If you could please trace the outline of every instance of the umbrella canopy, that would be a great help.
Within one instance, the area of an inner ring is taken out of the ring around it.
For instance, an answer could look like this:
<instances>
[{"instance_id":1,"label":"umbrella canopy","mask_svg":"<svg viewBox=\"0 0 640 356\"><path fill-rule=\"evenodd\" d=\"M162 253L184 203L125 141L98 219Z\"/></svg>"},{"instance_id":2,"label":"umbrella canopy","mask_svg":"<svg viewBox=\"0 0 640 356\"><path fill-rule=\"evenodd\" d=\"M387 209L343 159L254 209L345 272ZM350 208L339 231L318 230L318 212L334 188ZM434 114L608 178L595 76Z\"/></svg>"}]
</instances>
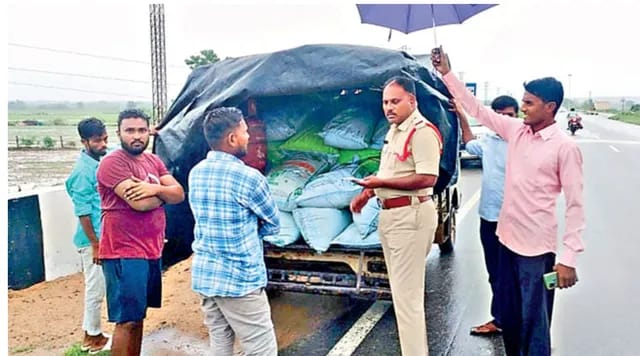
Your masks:
<instances>
[{"instance_id":1,"label":"umbrella canopy","mask_svg":"<svg viewBox=\"0 0 640 356\"><path fill-rule=\"evenodd\" d=\"M471 17L479 13L497 5L498 4L357 4L358 11L361 19L361 23L373 24L402 32L406 34L424 29L451 24L460 24Z\"/></svg>"}]
</instances>

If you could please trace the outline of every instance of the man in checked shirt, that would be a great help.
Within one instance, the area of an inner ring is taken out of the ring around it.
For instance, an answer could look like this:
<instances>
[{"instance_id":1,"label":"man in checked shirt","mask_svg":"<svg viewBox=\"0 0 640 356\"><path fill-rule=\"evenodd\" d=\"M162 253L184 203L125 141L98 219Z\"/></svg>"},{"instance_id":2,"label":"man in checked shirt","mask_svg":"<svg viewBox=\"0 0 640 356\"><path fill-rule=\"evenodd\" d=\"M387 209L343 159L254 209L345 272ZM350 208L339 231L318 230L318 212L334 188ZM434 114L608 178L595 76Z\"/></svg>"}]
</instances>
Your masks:
<instances>
[{"instance_id":1,"label":"man in checked shirt","mask_svg":"<svg viewBox=\"0 0 640 356\"><path fill-rule=\"evenodd\" d=\"M192 289L202 297L201 306L209 333L211 350L216 355L229 356L233 354L234 337L238 338L244 355L277 355L277 344L269 305L265 291L267 276L263 253L262 236L277 235L280 229L276 206L272 198L266 179L259 171L244 164L240 159L247 153L249 138L248 128L241 111L235 108L222 107L206 112L203 125L205 138L211 150L205 159L197 164L189 173L189 203L195 219L192 272Z\"/></svg>"}]
</instances>

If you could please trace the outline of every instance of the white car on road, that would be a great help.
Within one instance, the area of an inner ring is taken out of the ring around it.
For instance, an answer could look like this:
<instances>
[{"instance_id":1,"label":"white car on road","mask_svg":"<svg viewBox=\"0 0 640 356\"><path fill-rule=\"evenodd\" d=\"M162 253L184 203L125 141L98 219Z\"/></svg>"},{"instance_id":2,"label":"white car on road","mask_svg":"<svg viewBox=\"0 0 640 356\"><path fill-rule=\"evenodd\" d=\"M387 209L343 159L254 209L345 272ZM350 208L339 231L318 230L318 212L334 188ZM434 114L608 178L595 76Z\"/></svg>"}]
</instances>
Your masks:
<instances>
[{"instance_id":1,"label":"white car on road","mask_svg":"<svg viewBox=\"0 0 640 356\"><path fill-rule=\"evenodd\" d=\"M475 139L479 139L484 136L493 133L493 131L479 123L475 118L469 116L468 120L470 127ZM476 161L480 162L481 161L479 156L473 155L466 151L464 147L466 145L461 140L460 147L460 159L464 161Z\"/></svg>"}]
</instances>

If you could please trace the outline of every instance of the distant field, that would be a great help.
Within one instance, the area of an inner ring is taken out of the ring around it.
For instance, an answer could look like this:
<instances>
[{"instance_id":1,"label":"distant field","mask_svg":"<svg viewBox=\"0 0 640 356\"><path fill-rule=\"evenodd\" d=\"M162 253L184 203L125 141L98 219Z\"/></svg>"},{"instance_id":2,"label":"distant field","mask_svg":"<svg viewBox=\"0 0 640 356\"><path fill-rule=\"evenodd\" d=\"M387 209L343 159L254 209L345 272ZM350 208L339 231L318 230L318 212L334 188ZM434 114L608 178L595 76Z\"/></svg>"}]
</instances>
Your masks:
<instances>
[{"instance_id":1,"label":"distant field","mask_svg":"<svg viewBox=\"0 0 640 356\"><path fill-rule=\"evenodd\" d=\"M76 126L79 121L87 117L95 117L102 120L106 123L110 146L119 146L116 132L117 116L120 111L127 107L138 107L151 115L150 104L137 102L133 103L126 102L72 103L18 102L9 102L8 118L8 183L10 192L63 184L78 156L81 146ZM18 123L26 120L32 120L41 124L37 126L18 126ZM42 149L47 141L53 149L48 150ZM24 149L15 149L17 145L28 148Z\"/></svg>"},{"instance_id":2,"label":"distant field","mask_svg":"<svg viewBox=\"0 0 640 356\"><path fill-rule=\"evenodd\" d=\"M45 125L75 125L84 118L91 117L95 117L107 123L117 123L117 118L119 111L99 111L71 110L51 111L53 110L39 111L36 109L30 109L28 110L9 110L8 117L9 125L11 125L24 120L34 120L42 122Z\"/></svg>"},{"instance_id":3,"label":"distant field","mask_svg":"<svg viewBox=\"0 0 640 356\"><path fill-rule=\"evenodd\" d=\"M615 116L610 117L610 119L615 120L617 120L637 125L640 125L640 112L626 112L624 113L620 113L613 115Z\"/></svg>"},{"instance_id":4,"label":"distant field","mask_svg":"<svg viewBox=\"0 0 640 356\"><path fill-rule=\"evenodd\" d=\"M10 106L8 112L8 139L9 147L45 147L44 140L47 136L55 142L54 148L72 148L79 145L79 141L76 126L82 119L89 117L95 117L105 122L109 135L115 139L115 129L119 112L127 107L138 107L150 114L150 108L146 105L135 105L129 106L125 103L98 104L92 103L79 103L74 105L70 104L58 104L55 108L25 103L25 107L17 109ZM23 121L31 121L36 122L38 126L21 126Z\"/></svg>"},{"instance_id":5,"label":"distant field","mask_svg":"<svg viewBox=\"0 0 640 356\"><path fill-rule=\"evenodd\" d=\"M66 148L80 147L80 139L75 125L61 126L48 125L46 126L8 126L8 146L11 148L18 146L16 145L25 146L25 139L34 141L31 147L43 147L43 141L45 137L50 137L55 143L55 148L60 148L61 143L60 139L62 136L62 145ZM111 124L107 123L107 132L111 140L117 141L115 122Z\"/></svg>"}]
</instances>

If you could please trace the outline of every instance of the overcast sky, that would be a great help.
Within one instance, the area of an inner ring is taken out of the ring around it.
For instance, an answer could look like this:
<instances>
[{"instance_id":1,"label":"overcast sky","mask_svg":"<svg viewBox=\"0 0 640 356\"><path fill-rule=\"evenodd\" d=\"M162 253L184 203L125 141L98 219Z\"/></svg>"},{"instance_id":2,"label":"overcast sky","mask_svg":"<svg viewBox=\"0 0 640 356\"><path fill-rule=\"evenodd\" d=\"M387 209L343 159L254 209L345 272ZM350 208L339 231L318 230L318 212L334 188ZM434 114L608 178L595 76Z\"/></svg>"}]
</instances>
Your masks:
<instances>
[{"instance_id":1,"label":"overcast sky","mask_svg":"<svg viewBox=\"0 0 640 356\"><path fill-rule=\"evenodd\" d=\"M501 93L521 97L523 81L545 76L555 76L564 83L566 93L572 97L600 96L640 96L640 69L637 51L639 2L622 0L572 0L561 1L507 0L460 25L437 27L438 41L450 54L456 74L462 72L466 81L478 82L480 96L485 82L489 82L489 98ZM148 62L150 58L149 27L149 2L55 2L14 1L8 5L8 100L150 100L151 84L39 73L32 70L116 78L150 82L150 65L56 52L67 51ZM189 72L183 60L202 49L212 48L222 58L279 50L312 43L345 43L397 48L406 45L412 53L427 53L434 45L433 28L406 35L394 31L391 42L387 42L388 30L371 25L361 24L354 1L299 2L293 1L171 1L165 2L166 42L170 100L178 93ZM109 93L101 94L28 86L24 84ZM26 46L46 48L51 51L33 49Z\"/></svg>"}]
</instances>

